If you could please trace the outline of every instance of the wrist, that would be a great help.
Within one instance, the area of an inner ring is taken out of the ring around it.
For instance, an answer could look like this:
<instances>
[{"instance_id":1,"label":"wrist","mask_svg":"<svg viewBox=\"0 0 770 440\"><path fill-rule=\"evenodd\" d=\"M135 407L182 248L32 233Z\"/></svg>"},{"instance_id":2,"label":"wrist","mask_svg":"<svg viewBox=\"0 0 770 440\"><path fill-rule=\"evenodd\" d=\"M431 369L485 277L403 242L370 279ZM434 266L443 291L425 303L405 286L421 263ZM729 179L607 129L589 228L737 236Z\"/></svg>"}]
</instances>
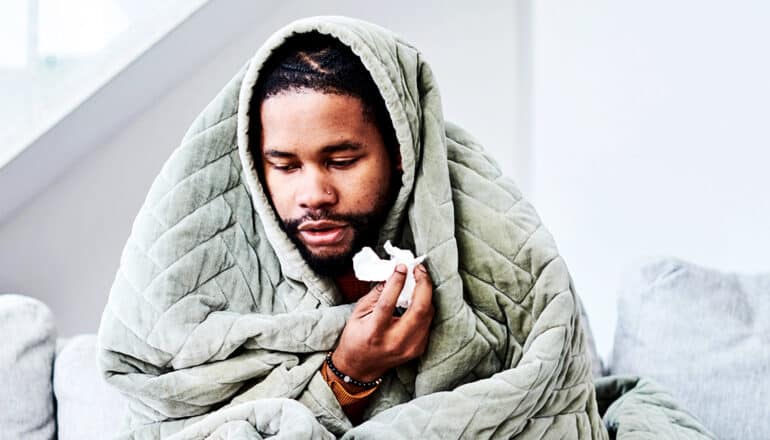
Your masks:
<instances>
[{"instance_id":1,"label":"wrist","mask_svg":"<svg viewBox=\"0 0 770 440\"><path fill-rule=\"evenodd\" d=\"M381 380L381 377L384 371L377 369L377 370L362 368L356 368L349 362L344 354L340 353L336 350L327 354L326 362L330 369L334 373L347 384L354 385L348 389L366 389L378 385Z\"/></svg>"}]
</instances>

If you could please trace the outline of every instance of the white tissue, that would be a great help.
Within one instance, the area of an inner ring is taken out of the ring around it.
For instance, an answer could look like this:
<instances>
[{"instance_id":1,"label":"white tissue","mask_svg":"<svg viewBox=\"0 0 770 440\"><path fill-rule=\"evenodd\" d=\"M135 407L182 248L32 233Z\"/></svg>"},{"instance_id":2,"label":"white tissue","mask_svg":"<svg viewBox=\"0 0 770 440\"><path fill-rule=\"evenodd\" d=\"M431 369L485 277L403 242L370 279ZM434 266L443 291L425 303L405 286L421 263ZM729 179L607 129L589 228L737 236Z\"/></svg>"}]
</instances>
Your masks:
<instances>
[{"instance_id":1,"label":"white tissue","mask_svg":"<svg viewBox=\"0 0 770 440\"><path fill-rule=\"evenodd\" d=\"M374 251L369 247L365 247L353 257L353 265L356 278L362 281L373 281L377 282L387 280L392 274L398 264L404 264L407 268L406 280L398 298L397 305L399 307L406 308L410 305L416 283L414 278L413 269L425 259L424 255L416 258L410 250L397 248L387 241L384 246L385 251L392 257L388 260L380 259Z\"/></svg>"}]
</instances>

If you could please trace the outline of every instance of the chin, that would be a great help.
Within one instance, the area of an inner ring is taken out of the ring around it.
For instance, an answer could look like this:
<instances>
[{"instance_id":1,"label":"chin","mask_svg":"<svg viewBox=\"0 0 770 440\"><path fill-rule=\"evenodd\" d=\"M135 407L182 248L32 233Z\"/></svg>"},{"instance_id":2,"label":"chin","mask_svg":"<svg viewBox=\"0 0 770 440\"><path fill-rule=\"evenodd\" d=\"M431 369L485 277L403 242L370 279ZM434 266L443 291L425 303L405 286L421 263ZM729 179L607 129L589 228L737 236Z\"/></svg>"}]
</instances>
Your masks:
<instances>
[{"instance_id":1,"label":"chin","mask_svg":"<svg viewBox=\"0 0 770 440\"><path fill-rule=\"evenodd\" d=\"M335 247L334 248L310 249L304 246L298 246L302 256L313 271L320 275L330 277L338 277L350 272L352 269L352 258L357 250L352 245Z\"/></svg>"},{"instance_id":2,"label":"chin","mask_svg":"<svg viewBox=\"0 0 770 440\"><path fill-rule=\"evenodd\" d=\"M344 258L348 256L352 259L354 252L351 245L344 245L342 246L338 246L330 247L326 246L322 247L310 247L306 246L307 253L315 259L324 260L322 259L336 260Z\"/></svg>"}]
</instances>

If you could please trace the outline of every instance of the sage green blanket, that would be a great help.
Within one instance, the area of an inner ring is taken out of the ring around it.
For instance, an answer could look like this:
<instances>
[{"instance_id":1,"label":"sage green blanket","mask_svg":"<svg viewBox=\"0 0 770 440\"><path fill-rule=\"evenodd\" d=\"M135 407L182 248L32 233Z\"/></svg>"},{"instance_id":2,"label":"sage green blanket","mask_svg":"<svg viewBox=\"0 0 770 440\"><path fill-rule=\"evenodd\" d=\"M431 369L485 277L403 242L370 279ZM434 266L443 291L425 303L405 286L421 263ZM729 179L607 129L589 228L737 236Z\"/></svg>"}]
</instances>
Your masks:
<instances>
[{"instance_id":1,"label":"sage green blanket","mask_svg":"<svg viewBox=\"0 0 770 440\"><path fill-rule=\"evenodd\" d=\"M100 365L107 380L129 399L125 438L260 438L276 435L286 438L532 438L604 439L608 436L601 419L580 321L580 306L565 263L531 205L468 134L443 120L439 92L430 69L416 49L389 32L373 25L338 16L297 21L275 34L197 118L156 179L134 223L99 329ZM313 273L281 229L259 183L248 131L252 90L262 63L289 35L311 31L329 34L351 47L371 73L387 104L400 144L404 171L401 190L380 234L380 245L388 240L427 256L426 264L434 283L435 314L429 346L420 361L393 370L372 398L364 423L353 428L319 373L325 352L333 348L350 312L333 282Z\"/></svg>"}]
</instances>

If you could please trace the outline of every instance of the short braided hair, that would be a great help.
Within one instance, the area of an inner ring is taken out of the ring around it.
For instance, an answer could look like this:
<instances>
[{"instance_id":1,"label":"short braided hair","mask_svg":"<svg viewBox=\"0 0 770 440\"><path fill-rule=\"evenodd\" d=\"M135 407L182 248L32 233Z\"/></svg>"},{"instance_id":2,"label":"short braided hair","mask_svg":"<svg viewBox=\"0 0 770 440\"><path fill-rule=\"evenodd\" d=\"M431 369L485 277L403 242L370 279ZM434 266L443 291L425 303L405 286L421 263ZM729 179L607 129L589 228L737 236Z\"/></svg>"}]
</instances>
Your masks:
<instances>
[{"instance_id":1,"label":"short braided hair","mask_svg":"<svg viewBox=\"0 0 770 440\"><path fill-rule=\"evenodd\" d=\"M358 98L362 101L365 117L375 123L392 160L398 152L398 145L394 128L384 101L377 86L359 58L351 49L335 38L315 32L310 32L291 36L271 54L261 69L255 88L251 105L252 111L257 108L263 100L288 91L296 91L308 89L324 93L346 95ZM252 117L250 130L253 134L259 132L259 118Z\"/></svg>"}]
</instances>

